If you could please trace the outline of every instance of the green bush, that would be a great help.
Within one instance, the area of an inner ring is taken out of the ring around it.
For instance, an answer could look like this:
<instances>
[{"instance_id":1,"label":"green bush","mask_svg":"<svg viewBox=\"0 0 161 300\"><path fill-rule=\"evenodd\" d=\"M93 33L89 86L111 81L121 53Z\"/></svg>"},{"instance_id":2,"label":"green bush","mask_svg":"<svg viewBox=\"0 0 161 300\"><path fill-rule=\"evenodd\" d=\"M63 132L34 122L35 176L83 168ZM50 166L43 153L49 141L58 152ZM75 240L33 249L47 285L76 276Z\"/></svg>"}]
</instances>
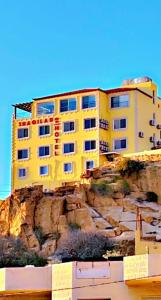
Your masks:
<instances>
[{"instance_id":1,"label":"green bush","mask_svg":"<svg viewBox=\"0 0 161 300\"><path fill-rule=\"evenodd\" d=\"M7 237L2 237L4 238L0 238L0 268L9 267L22 267L26 265L43 266L47 264L47 260L40 256L36 253L32 251L28 251L24 244L22 242L19 238Z\"/></svg>"},{"instance_id":2,"label":"green bush","mask_svg":"<svg viewBox=\"0 0 161 300\"><path fill-rule=\"evenodd\" d=\"M71 233L70 233L66 240L63 240L61 244L59 244L59 246L54 255L58 257L62 260L72 260L70 261L77 260L96 260L101 259L106 252L107 250L111 250L113 249L113 245L111 241L106 237L103 235L99 233L89 232L75 231Z\"/></svg>"},{"instance_id":3,"label":"green bush","mask_svg":"<svg viewBox=\"0 0 161 300\"><path fill-rule=\"evenodd\" d=\"M42 228L40 226L36 226L34 231L35 235L38 240L40 245L44 244L45 240L46 240L42 231Z\"/></svg>"},{"instance_id":4,"label":"green bush","mask_svg":"<svg viewBox=\"0 0 161 300\"><path fill-rule=\"evenodd\" d=\"M133 173L138 174L140 170L144 169L145 167L144 162L142 162L138 160L133 160L125 159L121 161L119 167L119 171L122 176L131 176Z\"/></svg>"},{"instance_id":5,"label":"green bush","mask_svg":"<svg viewBox=\"0 0 161 300\"><path fill-rule=\"evenodd\" d=\"M125 195L125 196L130 194L131 191L129 183L125 180L124 179L121 183L120 190L121 193Z\"/></svg>"},{"instance_id":6,"label":"green bush","mask_svg":"<svg viewBox=\"0 0 161 300\"><path fill-rule=\"evenodd\" d=\"M69 226L71 231L80 230L81 228L81 226L79 224L75 223L69 223Z\"/></svg>"},{"instance_id":7,"label":"green bush","mask_svg":"<svg viewBox=\"0 0 161 300\"><path fill-rule=\"evenodd\" d=\"M153 202L158 202L158 195L154 192L150 191L146 193L146 201Z\"/></svg>"},{"instance_id":8,"label":"green bush","mask_svg":"<svg viewBox=\"0 0 161 300\"><path fill-rule=\"evenodd\" d=\"M113 195L113 191L109 184L104 181L97 183L92 183L91 187L92 191L96 193L101 195L102 196L111 196Z\"/></svg>"}]
</instances>

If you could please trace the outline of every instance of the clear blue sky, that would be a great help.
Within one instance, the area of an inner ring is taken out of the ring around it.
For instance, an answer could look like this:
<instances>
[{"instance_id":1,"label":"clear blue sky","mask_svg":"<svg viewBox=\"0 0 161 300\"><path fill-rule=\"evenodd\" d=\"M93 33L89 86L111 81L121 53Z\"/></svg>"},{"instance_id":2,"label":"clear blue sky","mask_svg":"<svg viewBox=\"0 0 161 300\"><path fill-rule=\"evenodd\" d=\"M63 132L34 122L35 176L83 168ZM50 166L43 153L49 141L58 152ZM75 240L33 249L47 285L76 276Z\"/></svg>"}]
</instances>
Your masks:
<instances>
[{"instance_id":1,"label":"clear blue sky","mask_svg":"<svg viewBox=\"0 0 161 300\"><path fill-rule=\"evenodd\" d=\"M1 138L0 153L0 199L9 194L10 186L11 129L11 119L12 111L11 104L30 100L34 97L75 89L93 87L109 88L119 86L124 79L146 75L151 77L161 86L161 0L137 0L133 1L125 0L26 0L0 0L0 117Z\"/></svg>"}]
</instances>

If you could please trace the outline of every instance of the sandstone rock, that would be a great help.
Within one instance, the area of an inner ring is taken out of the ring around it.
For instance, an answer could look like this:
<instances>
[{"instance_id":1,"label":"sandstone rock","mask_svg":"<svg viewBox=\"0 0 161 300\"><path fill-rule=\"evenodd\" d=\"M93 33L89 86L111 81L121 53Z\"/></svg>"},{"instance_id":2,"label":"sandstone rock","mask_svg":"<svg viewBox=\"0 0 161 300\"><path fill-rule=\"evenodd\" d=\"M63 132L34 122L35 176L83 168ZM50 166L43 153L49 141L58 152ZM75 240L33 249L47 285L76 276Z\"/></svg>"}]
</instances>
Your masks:
<instances>
[{"instance_id":1,"label":"sandstone rock","mask_svg":"<svg viewBox=\"0 0 161 300\"><path fill-rule=\"evenodd\" d=\"M125 222L121 222L119 223L119 227L122 232L125 231L135 231L136 229L136 221L128 221L130 222L126 221Z\"/></svg>"},{"instance_id":2,"label":"sandstone rock","mask_svg":"<svg viewBox=\"0 0 161 300\"><path fill-rule=\"evenodd\" d=\"M99 230L106 229L112 227L111 224L110 224L105 220L102 218L94 218L93 220L95 224L96 229L101 229Z\"/></svg>"},{"instance_id":3,"label":"sandstone rock","mask_svg":"<svg viewBox=\"0 0 161 300\"><path fill-rule=\"evenodd\" d=\"M67 232L68 232L69 228L68 229L68 224L67 219L65 215L60 215L59 218L58 228L58 232L61 234L63 234Z\"/></svg>"},{"instance_id":4,"label":"sandstone rock","mask_svg":"<svg viewBox=\"0 0 161 300\"><path fill-rule=\"evenodd\" d=\"M122 212L120 220L122 222L136 222L136 214L134 213L129 212L125 211L127 212Z\"/></svg>"},{"instance_id":5,"label":"sandstone rock","mask_svg":"<svg viewBox=\"0 0 161 300\"><path fill-rule=\"evenodd\" d=\"M19 235L22 239L27 247L27 248L36 252L39 252L40 250L40 246L39 242L36 237L31 226L32 225L24 224L21 227L21 231Z\"/></svg>"},{"instance_id":6,"label":"sandstone rock","mask_svg":"<svg viewBox=\"0 0 161 300\"><path fill-rule=\"evenodd\" d=\"M108 229L110 230L100 230L99 232L105 236L109 238L114 238L116 235L114 230L112 229Z\"/></svg>"},{"instance_id":7,"label":"sandstone rock","mask_svg":"<svg viewBox=\"0 0 161 300\"><path fill-rule=\"evenodd\" d=\"M108 213L104 216L107 221L113 226L116 227L114 226L118 226L120 221L122 212L123 212L123 208L121 207L111 207L110 209L109 207Z\"/></svg>"},{"instance_id":8,"label":"sandstone rock","mask_svg":"<svg viewBox=\"0 0 161 300\"><path fill-rule=\"evenodd\" d=\"M49 257L48 256L53 254L54 253L56 249L57 242L56 240L52 240L48 239L50 240L46 240L44 244L42 246L42 250L38 253L41 255L45 257Z\"/></svg>"},{"instance_id":9,"label":"sandstone rock","mask_svg":"<svg viewBox=\"0 0 161 300\"><path fill-rule=\"evenodd\" d=\"M75 216L76 224L78 224L81 228L83 230L94 230L95 228L94 222L93 221L90 215L90 213L88 209L86 208L83 208L75 210Z\"/></svg>"}]
</instances>

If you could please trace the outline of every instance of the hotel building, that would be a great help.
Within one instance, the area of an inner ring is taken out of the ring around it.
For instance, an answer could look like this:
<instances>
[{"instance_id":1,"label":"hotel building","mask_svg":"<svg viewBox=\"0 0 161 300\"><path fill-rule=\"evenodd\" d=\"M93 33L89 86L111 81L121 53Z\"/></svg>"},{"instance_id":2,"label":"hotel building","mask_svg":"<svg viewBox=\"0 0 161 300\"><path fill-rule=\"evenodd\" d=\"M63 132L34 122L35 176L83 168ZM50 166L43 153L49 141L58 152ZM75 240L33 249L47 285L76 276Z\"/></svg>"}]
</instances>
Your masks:
<instances>
[{"instance_id":1,"label":"hotel building","mask_svg":"<svg viewBox=\"0 0 161 300\"><path fill-rule=\"evenodd\" d=\"M108 153L117 152L124 154L139 152L161 147L161 101L157 94L157 86L149 77L144 77L131 80L124 80L122 87L106 90L98 88L78 90L34 99L30 102L17 104L14 105L14 112L12 126L12 190L26 186L39 184L43 184L44 188L50 190L69 182L79 182L81 174L87 170L103 165L107 158Z\"/></svg>"}]
</instances>

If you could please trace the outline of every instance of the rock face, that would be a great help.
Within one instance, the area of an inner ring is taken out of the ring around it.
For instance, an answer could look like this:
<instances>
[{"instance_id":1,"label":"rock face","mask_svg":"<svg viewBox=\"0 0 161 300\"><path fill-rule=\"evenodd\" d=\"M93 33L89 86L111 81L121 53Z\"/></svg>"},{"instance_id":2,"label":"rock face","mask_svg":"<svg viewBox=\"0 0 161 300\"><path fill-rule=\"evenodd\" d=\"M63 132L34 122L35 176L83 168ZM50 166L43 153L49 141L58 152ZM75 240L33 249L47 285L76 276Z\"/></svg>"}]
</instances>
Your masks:
<instances>
[{"instance_id":1,"label":"rock face","mask_svg":"<svg viewBox=\"0 0 161 300\"><path fill-rule=\"evenodd\" d=\"M119 187L121 182L120 179L113 183L111 169L106 176L104 168L105 178L114 194L101 195L101 193L93 192L89 185L82 185L78 188L65 190L65 188L58 190L52 195L47 195L43 193L43 186L38 186L17 190L9 197L4 201L0 201L0 236L13 236L20 237L29 249L33 250L45 256L50 256L55 250L62 239L66 237L71 230L98 231L110 238L123 239L130 239L134 238L134 233L136 225L136 214L138 207L142 216L143 236L148 237L155 237L160 240L161 232L161 205L157 203L147 202L145 196L147 191L151 191L156 192L159 197L159 201L161 204L161 166L150 165L145 170L141 171L139 177L133 176L128 179L131 190L126 196ZM94 176L98 178L102 173L99 171ZM93 179L96 181L100 182L100 179Z\"/></svg>"}]
</instances>

